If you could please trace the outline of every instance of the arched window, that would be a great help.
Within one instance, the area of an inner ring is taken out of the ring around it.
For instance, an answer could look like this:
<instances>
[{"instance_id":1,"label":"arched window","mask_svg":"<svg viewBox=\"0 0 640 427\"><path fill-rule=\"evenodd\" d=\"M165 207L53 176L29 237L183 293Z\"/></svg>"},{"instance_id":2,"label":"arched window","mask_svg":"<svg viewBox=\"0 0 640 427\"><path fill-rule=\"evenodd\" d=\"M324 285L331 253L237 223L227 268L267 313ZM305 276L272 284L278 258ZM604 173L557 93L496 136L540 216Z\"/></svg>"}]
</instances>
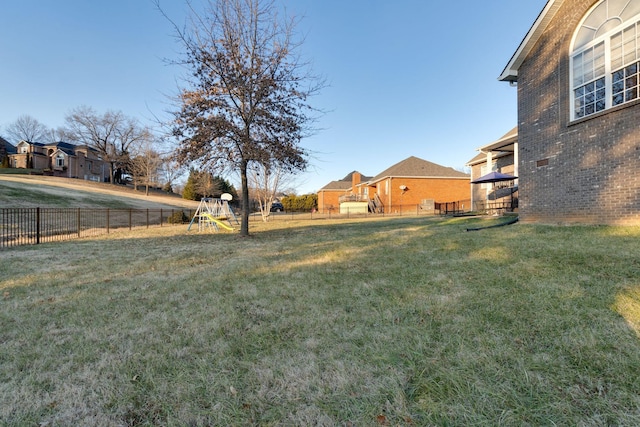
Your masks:
<instances>
[{"instance_id":1,"label":"arched window","mask_svg":"<svg viewBox=\"0 0 640 427\"><path fill-rule=\"evenodd\" d=\"M602 0L589 11L578 27L574 35L571 59L572 105L572 118L578 119L639 98L638 92L640 65L640 0Z\"/></svg>"}]
</instances>

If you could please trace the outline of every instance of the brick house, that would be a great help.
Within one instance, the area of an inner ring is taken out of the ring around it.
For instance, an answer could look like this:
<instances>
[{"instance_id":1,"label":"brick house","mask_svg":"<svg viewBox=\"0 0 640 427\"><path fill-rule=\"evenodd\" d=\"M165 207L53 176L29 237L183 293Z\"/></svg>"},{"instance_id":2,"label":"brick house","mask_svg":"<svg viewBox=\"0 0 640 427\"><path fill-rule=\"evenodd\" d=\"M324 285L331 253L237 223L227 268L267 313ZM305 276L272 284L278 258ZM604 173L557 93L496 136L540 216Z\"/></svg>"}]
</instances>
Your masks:
<instances>
[{"instance_id":1,"label":"brick house","mask_svg":"<svg viewBox=\"0 0 640 427\"><path fill-rule=\"evenodd\" d=\"M328 207L326 194L321 196L333 187L336 192L341 191L338 202L341 212L346 204L351 209L355 209L357 204L364 204L363 211L393 213L408 210L422 209L430 211L434 211L434 203L469 201L469 175L416 157L412 156L385 170L372 178L367 178L356 172L349 175L351 182L346 179L329 184L318 192L318 207L321 212L325 211ZM470 207L470 202L467 202L467 211Z\"/></svg>"},{"instance_id":2,"label":"brick house","mask_svg":"<svg viewBox=\"0 0 640 427\"><path fill-rule=\"evenodd\" d=\"M471 182L494 171L513 176L518 176L517 160L518 154L518 138L517 127L515 127L497 140L478 148L479 154L465 164L471 169ZM482 211L494 207L505 208L509 205L509 210L514 210L517 206L518 194L517 180L494 183L471 184L471 201L473 210Z\"/></svg>"},{"instance_id":3,"label":"brick house","mask_svg":"<svg viewBox=\"0 0 640 427\"><path fill-rule=\"evenodd\" d=\"M549 0L498 79L518 86L518 141L519 211L521 220L527 222L625 224L640 224L640 94L640 0Z\"/></svg>"},{"instance_id":4,"label":"brick house","mask_svg":"<svg viewBox=\"0 0 640 427\"><path fill-rule=\"evenodd\" d=\"M340 208L340 199L353 193L351 188L355 188L363 179L365 181L372 178L363 176L358 172L354 171L341 180L331 182L320 189L317 194L318 198L318 208L320 212L338 212Z\"/></svg>"},{"instance_id":5,"label":"brick house","mask_svg":"<svg viewBox=\"0 0 640 427\"><path fill-rule=\"evenodd\" d=\"M103 182L108 175L108 168L106 164L100 157L96 150L85 145L76 145L64 142L57 142L46 144L33 142L21 141L16 145L16 150L15 154L9 154L11 167L48 170L55 176L74 178Z\"/></svg>"}]
</instances>

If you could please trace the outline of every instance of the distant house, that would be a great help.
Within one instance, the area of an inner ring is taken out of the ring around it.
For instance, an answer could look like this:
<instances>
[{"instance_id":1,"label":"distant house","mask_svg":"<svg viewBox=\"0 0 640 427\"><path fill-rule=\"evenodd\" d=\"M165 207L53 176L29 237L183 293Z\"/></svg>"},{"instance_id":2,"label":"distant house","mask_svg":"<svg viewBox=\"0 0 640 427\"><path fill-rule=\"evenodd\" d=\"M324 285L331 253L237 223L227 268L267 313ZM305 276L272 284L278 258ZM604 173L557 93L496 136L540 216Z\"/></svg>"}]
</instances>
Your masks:
<instances>
[{"instance_id":1,"label":"distant house","mask_svg":"<svg viewBox=\"0 0 640 427\"><path fill-rule=\"evenodd\" d=\"M337 208L344 212L345 205L350 210L389 213L418 209L433 211L435 203L441 203L465 201L469 201L469 175L451 168L443 166L412 156L390 167L372 178L363 177L360 173L354 172L341 181L334 181L321 189L318 196L319 210L326 211L330 204L333 209ZM327 203L329 191L340 194L336 205L334 199ZM469 202L466 208L470 209Z\"/></svg>"},{"instance_id":2,"label":"distant house","mask_svg":"<svg viewBox=\"0 0 640 427\"><path fill-rule=\"evenodd\" d=\"M48 144L24 141L20 141L16 146L15 153L9 155L11 167L46 170L56 176L89 180L103 182L108 175L108 169L106 164L101 158L96 150L85 145L76 145L60 141Z\"/></svg>"},{"instance_id":3,"label":"distant house","mask_svg":"<svg viewBox=\"0 0 640 427\"><path fill-rule=\"evenodd\" d=\"M318 196L318 209L322 212L339 212L340 206L340 201L353 194L352 190L364 179L365 181L372 178L363 176L359 172L354 171L341 180L331 182L320 189L317 194Z\"/></svg>"},{"instance_id":4,"label":"distant house","mask_svg":"<svg viewBox=\"0 0 640 427\"><path fill-rule=\"evenodd\" d=\"M640 42L640 0L549 0L501 74L501 80L518 86L518 147L519 207L520 220L527 222L630 224L640 224Z\"/></svg>"},{"instance_id":5,"label":"distant house","mask_svg":"<svg viewBox=\"0 0 640 427\"><path fill-rule=\"evenodd\" d=\"M515 127L497 140L478 148L479 153L466 164L471 170L471 181L481 178L492 172L496 172L517 177L518 173L517 161L518 153L518 138L517 127ZM481 211L495 207L507 208L514 211L517 206L518 198L518 192L517 179L495 183L471 184L471 200L474 211Z\"/></svg>"}]
</instances>

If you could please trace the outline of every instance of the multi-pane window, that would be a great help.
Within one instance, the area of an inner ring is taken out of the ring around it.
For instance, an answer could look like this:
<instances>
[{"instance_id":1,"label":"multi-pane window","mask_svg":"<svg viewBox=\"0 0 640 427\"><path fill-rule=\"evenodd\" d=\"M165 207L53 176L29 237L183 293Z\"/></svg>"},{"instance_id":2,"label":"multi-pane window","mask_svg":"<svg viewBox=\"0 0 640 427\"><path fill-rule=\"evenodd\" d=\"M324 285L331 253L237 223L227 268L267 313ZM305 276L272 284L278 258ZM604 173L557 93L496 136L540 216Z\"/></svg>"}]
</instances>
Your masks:
<instances>
[{"instance_id":1,"label":"multi-pane window","mask_svg":"<svg viewBox=\"0 0 640 427\"><path fill-rule=\"evenodd\" d=\"M591 10L577 30L574 40L574 49L571 57L572 69L572 104L573 118L578 119L639 98L640 68L640 0L603 0Z\"/></svg>"},{"instance_id":2,"label":"multi-pane window","mask_svg":"<svg viewBox=\"0 0 640 427\"><path fill-rule=\"evenodd\" d=\"M622 69L614 72L612 81L613 93L612 105L618 105L638 98L638 74L639 64L635 63Z\"/></svg>"},{"instance_id":3,"label":"multi-pane window","mask_svg":"<svg viewBox=\"0 0 640 427\"><path fill-rule=\"evenodd\" d=\"M573 58L573 74L574 88L575 117L578 118L606 109L605 68L605 48L604 41L577 54Z\"/></svg>"},{"instance_id":4,"label":"multi-pane window","mask_svg":"<svg viewBox=\"0 0 640 427\"><path fill-rule=\"evenodd\" d=\"M64 155L60 154L59 153L56 157L56 167L61 168L64 166L64 159L65 161Z\"/></svg>"},{"instance_id":5,"label":"multi-pane window","mask_svg":"<svg viewBox=\"0 0 640 427\"><path fill-rule=\"evenodd\" d=\"M640 36L637 23L634 24L615 34L611 38L611 65L613 70L612 77L612 105L618 105L638 98L638 76L639 44L638 37Z\"/></svg>"}]
</instances>

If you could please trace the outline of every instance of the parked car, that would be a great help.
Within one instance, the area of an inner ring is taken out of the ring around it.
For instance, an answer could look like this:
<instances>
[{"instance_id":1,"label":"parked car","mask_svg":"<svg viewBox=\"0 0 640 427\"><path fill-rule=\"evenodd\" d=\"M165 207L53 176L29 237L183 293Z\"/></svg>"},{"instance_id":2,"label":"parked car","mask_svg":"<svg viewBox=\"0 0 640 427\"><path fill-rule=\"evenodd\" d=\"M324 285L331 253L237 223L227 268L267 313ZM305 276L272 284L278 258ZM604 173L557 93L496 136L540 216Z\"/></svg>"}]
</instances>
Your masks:
<instances>
[{"instance_id":1,"label":"parked car","mask_svg":"<svg viewBox=\"0 0 640 427\"><path fill-rule=\"evenodd\" d=\"M282 203L278 202L273 202L271 205L270 212L283 212L284 210Z\"/></svg>"}]
</instances>

